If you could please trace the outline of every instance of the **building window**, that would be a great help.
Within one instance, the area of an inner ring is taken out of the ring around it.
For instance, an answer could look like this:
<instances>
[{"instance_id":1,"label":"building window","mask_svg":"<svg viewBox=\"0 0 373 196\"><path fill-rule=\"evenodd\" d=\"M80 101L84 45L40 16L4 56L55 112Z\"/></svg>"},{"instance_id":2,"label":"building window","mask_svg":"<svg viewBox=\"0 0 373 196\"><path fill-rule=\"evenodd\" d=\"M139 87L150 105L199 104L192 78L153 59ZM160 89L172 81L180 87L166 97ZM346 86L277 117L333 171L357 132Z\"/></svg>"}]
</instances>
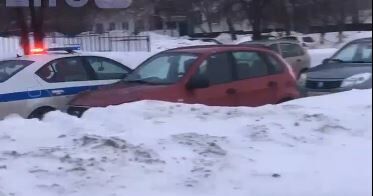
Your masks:
<instances>
[{"instance_id":1,"label":"building window","mask_svg":"<svg viewBox=\"0 0 373 196\"><path fill-rule=\"evenodd\" d=\"M114 23L110 23L109 26L109 31L117 30L116 29L116 24Z\"/></svg>"},{"instance_id":2,"label":"building window","mask_svg":"<svg viewBox=\"0 0 373 196\"><path fill-rule=\"evenodd\" d=\"M99 34L103 33L104 31L104 29L103 24L99 23L100 24L96 24L96 27L95 32Z\"/></svg>"},{"instance_id":3,"label":"building window","mask_svg":"<svg viewBox=\"0 0 373 196\"><path fill-rule=\"evenodd\" d=\"M122 25L122 29L125 30L129 30L129 23L127 22L123 22Z\"/></svg>"},{"instance_id":4,"label":"building window","mask_svg":"<svg viewBox=\"0 0 373 196\"><path fill-rule=\"evenodd\" d=\"M167 22L166 25L167 25L167 29L176 29L177 27L177 23L175 22Z\"/></svg>"},{"instance_id":5,"label":"building window","mask_svg":"<svg viewBox=\"0 0 373 196\"><path fill-rule=\"evenodd\" d=\"M135 30L135 34L137 34L145 30L145 28L144 21L142 20L137 20L135 24L135 28L136 26Z\"/></svg>"}]
</instances>

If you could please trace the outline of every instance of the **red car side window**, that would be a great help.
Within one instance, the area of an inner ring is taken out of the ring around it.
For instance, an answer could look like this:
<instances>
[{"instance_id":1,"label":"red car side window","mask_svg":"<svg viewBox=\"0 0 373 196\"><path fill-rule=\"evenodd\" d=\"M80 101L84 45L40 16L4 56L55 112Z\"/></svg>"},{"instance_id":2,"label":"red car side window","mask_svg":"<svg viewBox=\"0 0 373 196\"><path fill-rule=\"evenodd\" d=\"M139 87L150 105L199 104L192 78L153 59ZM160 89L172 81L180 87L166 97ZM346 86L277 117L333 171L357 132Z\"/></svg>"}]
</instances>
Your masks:
<instances>
[{"instance_id":1,"label":"red car side window","mask_svg":"<svg viewBox=\"0 0 373 196\"><path fill-rule=\"evenodd\" d=\"M209 80L210 84L211 85L215 85L227 83L231 82L234 80L233 73L233 67L231 59L229 53L218 53L220 54L215 54L211 56L203 63L202 64L199 69L198 74L205 76Z\"/></svg>"},{"instance_id":2,"label":"red car side window","mask_svg":"<svg viewBox=\"0 0 373 196\"><path fill-rule=\"evenodd\" d=\"M259 53L255 52L243 51L241 52L233 52L233 56L236 64L236 67L238 80L248 79L253 78L265 76L270 74L270 72L269 67L266 62Z\"/></svg>"}]
</instances>

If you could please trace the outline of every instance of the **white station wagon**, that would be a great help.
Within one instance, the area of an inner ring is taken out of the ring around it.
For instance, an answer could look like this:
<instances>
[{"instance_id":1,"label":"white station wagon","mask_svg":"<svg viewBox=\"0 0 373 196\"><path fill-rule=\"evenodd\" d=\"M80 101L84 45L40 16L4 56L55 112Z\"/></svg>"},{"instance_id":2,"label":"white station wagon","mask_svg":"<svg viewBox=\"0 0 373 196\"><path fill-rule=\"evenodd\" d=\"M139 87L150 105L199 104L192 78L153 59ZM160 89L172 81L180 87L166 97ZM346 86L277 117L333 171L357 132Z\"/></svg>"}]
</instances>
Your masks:
<instances>
[{"instance_id":1,"label":"white station wagon","mask_svg":"<svg viewBox=\"0 0 373 196\"><path fill-rule=\"evenodd\" d=\"M104 57L84 55L72 52L72 50L64 48L63 52L56 50L52 52L46 52L0 61L0 120L11 114L17 114L25 118L42 118L46 113L56 110L66 111L67 103L79 93L97 89L99 86L111 84L118 82L131 72L130 68L116 61Z\"/></svg>"}]
</instances>

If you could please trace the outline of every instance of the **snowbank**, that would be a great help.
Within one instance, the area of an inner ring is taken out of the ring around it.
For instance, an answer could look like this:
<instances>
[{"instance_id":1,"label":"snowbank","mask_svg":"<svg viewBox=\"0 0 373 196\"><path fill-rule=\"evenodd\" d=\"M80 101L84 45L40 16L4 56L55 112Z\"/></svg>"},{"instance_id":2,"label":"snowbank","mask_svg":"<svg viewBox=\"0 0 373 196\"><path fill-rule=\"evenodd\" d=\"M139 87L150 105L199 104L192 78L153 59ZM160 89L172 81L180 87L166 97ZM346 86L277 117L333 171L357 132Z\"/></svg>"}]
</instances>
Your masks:
<instances>
[{"instance_id":1,"label":"snowbank","mask_svg":"<svg viewBox=\"0 0 373 196\"><path fill-rule=\"evenodd\" d=\"M354 91L328 96L303 99L276 106L266 106L259 108L230 108L175 104L149 101L127 104L121 106L90 110L81 120L56 112L48 115L44 121L28 120L11 117L4 121L0 121L0 191L7 195L28 196L36 195L41 196L122 196L126 195L141 196L224 196L228 195L241 196L316 196L344 195L349 196L371 196L372 189L372 90Z\"/></svg>"}]
</instances>

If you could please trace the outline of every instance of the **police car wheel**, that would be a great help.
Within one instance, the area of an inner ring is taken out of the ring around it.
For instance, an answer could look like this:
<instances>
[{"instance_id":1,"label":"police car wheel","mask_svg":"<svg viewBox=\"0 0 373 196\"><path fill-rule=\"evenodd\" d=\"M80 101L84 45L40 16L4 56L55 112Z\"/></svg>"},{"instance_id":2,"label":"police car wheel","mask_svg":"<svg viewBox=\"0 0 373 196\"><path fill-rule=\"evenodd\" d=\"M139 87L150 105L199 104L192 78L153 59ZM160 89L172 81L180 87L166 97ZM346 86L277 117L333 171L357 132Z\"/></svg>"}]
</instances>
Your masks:
<instances>
[{"instance_id":1,"label":"police car wheel","mask_svg":"<svg viewBox=\"0 0 373 196\"><path fill-rule=\"evenodd\" d=\"M39 120L43 119L46 114L50 112L55 111L55 109L50 107L41 107L43 108L39 108L35 110L35 111L30 114L28 118L31 119L41 119Z\"/></svg>"}]
</instances>

